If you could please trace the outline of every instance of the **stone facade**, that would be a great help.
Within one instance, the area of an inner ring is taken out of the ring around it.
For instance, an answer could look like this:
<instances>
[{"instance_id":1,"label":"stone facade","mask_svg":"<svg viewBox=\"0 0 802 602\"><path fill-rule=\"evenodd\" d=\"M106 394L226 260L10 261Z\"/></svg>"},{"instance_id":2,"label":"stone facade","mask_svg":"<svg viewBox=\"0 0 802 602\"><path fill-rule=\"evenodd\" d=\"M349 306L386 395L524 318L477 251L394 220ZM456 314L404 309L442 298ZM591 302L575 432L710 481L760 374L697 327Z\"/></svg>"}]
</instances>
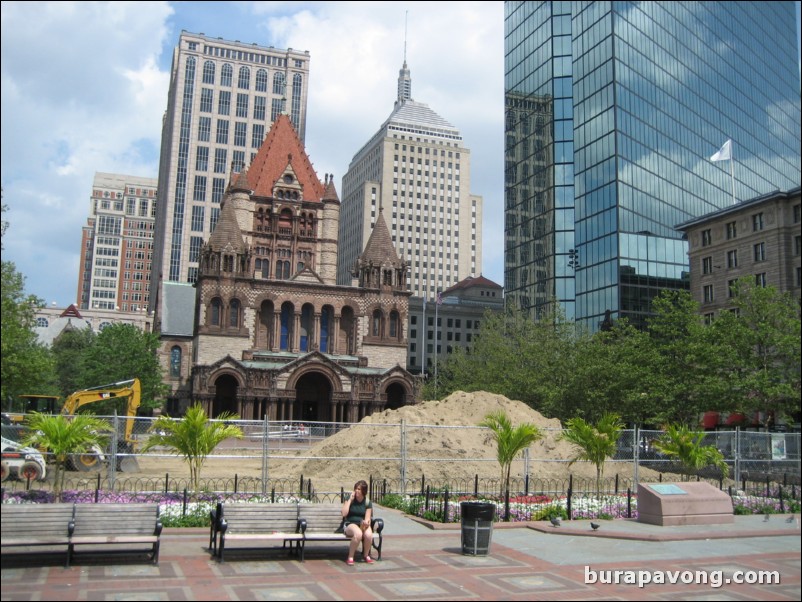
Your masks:
<instances>
[{"instance_id":1,"label":"stone facade","mask_svg":"<svg viewBox=\"0 0 802 602\"><path fill-rule=\"evenodd\" d=\"M364 251L353 268L357 286L337 286L336 278L339 201L331 176L321 183L313 171L300 140L285 115L278 118L249 168L233 169L218 223L200 252L191 349L192 371L177 378L190 386L172 386L175 395L167 409L180 412L193 402L201 402L212 417L228 411L246 419L352 422L385 408L396 408L419 399L420 381L406 370L407 324L410 292L406 290L407 264L397 257L384 218L380 215ZM180 337L162 332L164 352L175 348Z\"/></svg>"}]
</instances>

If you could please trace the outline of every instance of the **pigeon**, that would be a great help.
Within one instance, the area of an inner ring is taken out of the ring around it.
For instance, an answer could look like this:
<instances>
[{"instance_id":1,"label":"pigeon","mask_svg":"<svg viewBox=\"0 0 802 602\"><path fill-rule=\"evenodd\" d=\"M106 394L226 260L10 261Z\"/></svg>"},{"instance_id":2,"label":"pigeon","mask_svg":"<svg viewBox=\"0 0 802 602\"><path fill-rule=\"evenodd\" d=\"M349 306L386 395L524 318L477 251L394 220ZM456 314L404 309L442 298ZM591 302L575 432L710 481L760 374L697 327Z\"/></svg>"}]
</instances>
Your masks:
<instances>
[{"instance_id":1,"label":"pigeon","mask_svg":"<svg viewBox=\"0 0 802 602\"><path fill-rule=\"evenodd\" d=\"M561 524L561 517L557 516L555 517L550 518L550 521L553 527L559 527Z\"/></svg>"},{"instance_id":2,"label":"pigeon","mask_svg":"<svg viewBox=\"0 0 802 602\"><path fill-rule=\"evenodd\" d=\"M762 522L768 522L770 520L770 516L767 512L764 517L764 521Z\"/></svg>"},{"instance_id":3,"label":"pigeon","mask_svg":"<svg viewBox=\"0 0 802 602\"><path fill-rule=\"evenodd\" d=\"M599 524L594 522L590 522L590 525L593 531L596 531L600 526Z\"/></svg>"},{"instance_id":4,"label":"pigeon","mask_svg":"<svg viewBox=\"0 0 802 602\"><path fill-rule=\"evenodd\" d=\"M795 519L795 517L794 515L791 515L786 519L786 523L793 523Z\"/></svg>"}]
</instances>

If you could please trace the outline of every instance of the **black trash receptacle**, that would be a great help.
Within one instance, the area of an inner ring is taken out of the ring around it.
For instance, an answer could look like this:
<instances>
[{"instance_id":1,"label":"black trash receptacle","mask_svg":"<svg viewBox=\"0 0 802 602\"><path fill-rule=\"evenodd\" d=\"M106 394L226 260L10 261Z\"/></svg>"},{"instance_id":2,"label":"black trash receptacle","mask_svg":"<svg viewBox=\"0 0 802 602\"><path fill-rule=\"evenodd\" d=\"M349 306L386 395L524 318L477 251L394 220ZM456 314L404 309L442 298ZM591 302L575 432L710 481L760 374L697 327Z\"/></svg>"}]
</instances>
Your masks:
<instances>
[{"instance_id":1,"label":"black trash receptacle","mask_svg":"<svg viewBox=\"0 0 802 602\"><path fill-rule=\"evenodd\" d=\"M492 533L492 527L495 516L496 505L492 503L476 502L460 502L461 518L461 531L462 553L466 555L487 555L489 551Z\"/></svg>"}]
</instances>

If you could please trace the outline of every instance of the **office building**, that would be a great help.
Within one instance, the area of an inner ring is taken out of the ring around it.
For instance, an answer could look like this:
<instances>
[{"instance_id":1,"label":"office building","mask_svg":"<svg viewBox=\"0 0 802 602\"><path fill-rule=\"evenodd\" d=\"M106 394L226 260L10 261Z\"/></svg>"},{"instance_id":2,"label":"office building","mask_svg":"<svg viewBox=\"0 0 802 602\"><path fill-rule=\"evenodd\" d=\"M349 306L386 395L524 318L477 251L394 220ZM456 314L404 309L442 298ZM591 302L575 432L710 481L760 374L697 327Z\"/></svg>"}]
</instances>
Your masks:
<instances>
[{"instance_id":1,"label":"office building","mask_svg":"<svg viewBox=\"0 0 802 602\"><path fill-rule=\"evenodd\" d=\"M507 110L505 129L505 295L508 301L537 318L556 301L567 317L595 331L609 309L614 319L626 318L639 326L650 313L652 298L662 290L689 288L687 244L675 225L774 190L790 190L800 184L800 92L799 59L793 2L553 2L505 2L505 89ZM732 159L712 162L711 158L729 139Z\"/></svg>"},{"instance_id":2,"label":"office building","mask_svg":"<svg viewBox=\"0 0 802 602\"><path fill-rule=\"evenodd\" d=\"M87 225L83 227L76 303L78 308L84 310L117 310L125 312L147 311L151 289L150 284L155 218L157 207L157 179L97 172L93 181Z\"/></svg>"},{"instance_id":3,"label":"office building","mask_svg":"<svg viewBox=\"0 0 802 602\"><path fill-rule=\"evenodd\" d=\"M411 98L411 73L405 60L399 74L397 98L392 113L376 133L354 156L342 181L342 200L340 228L340 251L337 268L337 282L342 285L351 283L354 264L382 210L391 233L392 241L401 258L409 263L409 290L416 296L430 299L465 278L481 273L482 251L482 197L470 193L470 150L466 148L460 131L426 105Z\"/></svg>"},{"instance_id":4,"label":"office building","mask_svg":"<svg viewBox=\"0 0 802 602\"><path fill-rule=\"evenodd\" d=\"M279 114L287 113L302 141L305 136L310 53L224 40L182 31L173 55L167 108L164 117L159 172L159 198L152 281L156 290L161 290L161 282L195 282L197 278L199 254L203 241L208 239L220 214L220 206L232 164L239 170L253 160L271 125ZM150 303L151 310L160 302L155 294Z\"/></svg>"},{"instance_id":5,"label":"office building","mask_svg":"<svg viewBox=\"0 0 802 602\"><path fill-rule=\"evenodd\" d=\"M752 277L758 286L770 286L783 293L787 292L799 300L802 283L802 211L800 203L800 187L787 192L777 191L738 203L678 225L677 229L685 234L689 245L690 271L690 290L707 322L712 321L719 312L732 309L732 290L736 280L743 277Z\"/></svg>"},{"instance_id":6,"label":"office building","mask_svg":"<svg viewBox=\"0 0 802 602\"><path fill-rule=\"evenodd\" d=\"M504 308L503 287L481 275L466 278L441 293L439 304L437 298L431 301L418 297L411 297L409 304L409 343L407 359L407 368L410 372L417 373L427 372L431 378L435 373L435 366L446 358L457 347L468 349L479 332L483 320L488 312L502 312Z\"/></svg>"}]
</instances>

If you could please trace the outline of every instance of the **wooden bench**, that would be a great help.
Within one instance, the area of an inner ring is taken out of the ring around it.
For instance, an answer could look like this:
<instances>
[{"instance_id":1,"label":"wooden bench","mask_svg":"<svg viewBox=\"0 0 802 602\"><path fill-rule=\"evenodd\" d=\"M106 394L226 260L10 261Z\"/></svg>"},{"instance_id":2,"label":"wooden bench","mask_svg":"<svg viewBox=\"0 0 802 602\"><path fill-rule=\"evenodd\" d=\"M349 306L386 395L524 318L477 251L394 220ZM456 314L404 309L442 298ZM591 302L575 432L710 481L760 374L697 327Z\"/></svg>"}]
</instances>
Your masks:
<instances>
[{"instance_id":1,"label":"wooden bench","mask_svg":"<svg viewBox=\"0 0 802 602\"><path fill-rule=\"evenodd\" d=\"M109 552L128 553L137 552L139 546L149 546L141 551L146 553L154 565L158 565L161 532L162 524L159 519L159 505L155 503L127 503L123 504L111 503L80 503L75 505L75 528L69 543L68 557L74 557L76 546L93 546L91 552L96 553L101 550L104 554ZM126 549L108 549L112 546L126 546Z\"/></svg>"},{"instance_id":2,"label":"wooden bench","mask_svg":"<svg viewBox=\"0 0 802 602\"><path fill-rule=\"evenodd\" d=\"M46 546L63 548L66 555L65 566L69 566L70 557L69 552L69 541L75 527L74 518L74 503L48 503L46 504L4 504L0 505L1 521L0 526L1 530L0 543L3 550L7 548L35 547Z\"/></svg>"},{"instance_id":3,"label":"wooden bench","mask_svg":"<svg viewBox=\"0 0 802 602\"><path fill-rule=\"evenodd\" d=\"M210 535L210 547L220 563L224 562L224 552L228 543L236 541L246 542L271 541L281 541L284 548L289 541L291 554L295 543L303 556L303 535L300 530L297 504L271 503L224 503L218 505L218 509L212 514L213 523Z\"/></svg>"},{"instance_id":4,"label":"wooden bench","mask_svg":"<svg viewBox=\"0 0 802 602\"><path fill-rule=\"evenodd\" d=\"M299 503L298 516L304 538L304 543L301 547L301 560L303 561L305 543L312 541L341 541L346 542L350 541L342 531L338 531L342 521L341 505L328 503ZM376 559L381 561L381 553L384 523L381 518L372 517L371 524L373 535L372 548L376 549L378 555Z\"/></svg>"}]
</instances>

